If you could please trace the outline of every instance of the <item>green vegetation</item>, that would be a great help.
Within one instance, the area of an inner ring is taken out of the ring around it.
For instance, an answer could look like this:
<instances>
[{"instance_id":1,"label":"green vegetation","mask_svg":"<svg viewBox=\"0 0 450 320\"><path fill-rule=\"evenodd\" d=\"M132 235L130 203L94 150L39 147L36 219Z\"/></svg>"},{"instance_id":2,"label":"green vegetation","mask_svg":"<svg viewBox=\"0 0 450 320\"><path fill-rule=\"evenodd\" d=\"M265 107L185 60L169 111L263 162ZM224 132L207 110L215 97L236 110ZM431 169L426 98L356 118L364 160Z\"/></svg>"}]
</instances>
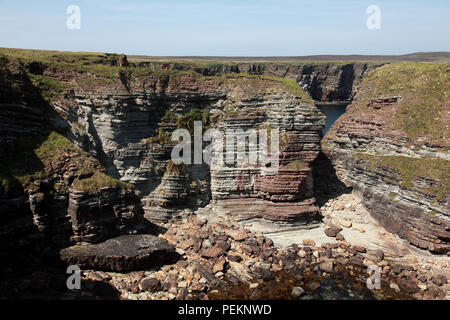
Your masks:
<instances>
[{"instance_id":1,"label":"green vegetation","mask_svg":"<svg viewBox=\"0 0 450 320\"><path fill-rule=\"evenodd\" d=\"M398 196L398 194L394 192L390 192L389 195L390 198L394 198Z\"/></svg>"},{"instance_id":2,"label":"green vegetation","mask_svg":"<svg viewBox=\"0 0 450 320\"><path fill-rule=\"evenodd\" d=\"M420 158L415 158L400 156L377 156L366 154L356 153L355 157L367 161L369 165L364 169L372 171L379 167L384 167L396 172L400 181L400 186L407 189L414 189L414 182L421 178L429 178L440 182L440 184L431 186L426 188L421 188L421 191L427 194L433 195L439 199L444 199L450 192L450 161L439 158L424 157Z\"/></svg>"},{"instance_id":3,"label":"green vegetation","mask_svg":"<svg viewBox=\"0 0 450 320\"><path fill-rule=\"evenodd\" d=\"M179 175L183 173L184 172L186 168L186 165L183 161L181 164L177 164L179 165L173 163L172 160L169 160L167 164L164 176L167 176L171 174Z\"/></svg>"},{"instance_id":4,"label":"green vegetation","mask_svg":"<svg viewBox=\"0 0 450 320\"><path fill-rule=\"evenodd\" d=\"M296 160L289 163L284 167L287 169L294 170L298 171L304 169L308 167L308 163L302 161Z\"/></svg>"},{"instance_id":5,"label":"green vegetation","mask_svg":"<svg viewBox=\"0 0 450 320\"><path fill-rule=\"evenodd\" d=\"M193 109L184 115L178 117L177 120L177 126L178 128L182 128L188 130L192 135L194 132L194 122L197 121L201 121L203 130L204 131L210 128L211 123L210 122L209 110L207 109L202 110L198 109Z\"/></svg>"},{"instance_id":6,"label":"green vegetation","mask_svg":"<svg viewBox=\"0 0 450 320\"><path fill-rule=\"evenodd\" d=\"M28 74L32 82L40 91L43 98L49 102L58 99L65 91L72 86L66 82L61 81L55 78L50 77L41 75Z\"/></svg>"},{"instance_id":7,"label":"green vegetation","mask_svg":"<svg viewBox=\"0 0 450 320\"><path fill-rule=\"evenodd\" d=\"M173 133L164 131L162 127L158 128L156 136L151 137L141 140L140 144L141 143L144 144L157 143L162 144L166 144L171 143L171 138L172 134Z\"/></svg>"},{"instance_id":8,"label":"green vegetation","mask_svg":"<svg viewBox=\"0 0 450 320\"><path fill-rule=\"evenodd\" d=\"M0 168L0 177L1 187L0 194L14 195L22 193L25 188L32 191L38 188L33 181L40 180L46 180L51 181L56 171L70 168L70 170L78 175L89 177L88 179L79 180L81 186L92 183L92 187L88 190L98 190L97 187L112 186L120 184L124 187L129 187L125 184L101 173L104 169L98 161L82 150L74 145L66 138L53 130L51 132L31 138L18 140L14 147L6 153L6 159ZM64 187L57 183L50 188L55 191L62 190Z\"/></svg>"},{"instance_id":9,"label":"green vegetation","mask_svg":"<svg viewBox=\"0 0 450 320\"><path fill-rule=\"evenodd\" d=\"M165 114L161 119L160 126L169 125L173 124L177 128L184 129L188 130L192 136L194 133L194 121L202 121L202 130L203 132L210 128L211 124L210 114L208 109L200 110L202 109L193 109L183 115L176 115L172 110L167 110ZM156 143L163 144L167 144L172 142L171 140L172 132L165 131L162 127L159 127L155 136L141 140L142 144Z\"/></svg>"},{"instance_id":10,"label":"green vegetation","mask_svg":"<svg viewBox=\"0 0 450 320\"><path fill-rule=\"evenodd\" d=\"M309 94L302 90L300 86L297 84L296 79L290 78L283 78L274 76L258 75L252 75L245 73L228 73L217 76L225 80L242 80L253 81L255 85L255 88L259 88L260 90L264 88L268 88L272 87L273 83L277 83L281 85L286 91L298 97L302 100L306 102L313 103L313 99L309 95Z\"/></svg>"},{"instance_id":11,"label":"green vegetation","mask_svg":"<svg viewBox=\"0 0 450 320\"><path fill-rule=\"evenodd\" d=\"M116 85L121 83L127 90L131 90L131 85L134 81L150 77L158 79L165 79L169 85L169 90L177 90L180 76L188 76L200 81L211 79L216 80L218 85L228 80L239 79L255 83L251 85L257 90L269 87L270 83L263 84L271 81L280 83L287 91L299 97L304 101L313 102L308 94L299 87L295 79L283 78L270 76L228 73L210 77L206 77L195 71L195 67L220 67L226 65L233 65L233 63L207 62L194 63L181 62L189 66L180 68L185 70L152 70L151 68L131 66L124 68L117 66L117 62L121 59L123 55L102 53L67 52L0 48L0 57L5 57L19 61L25 67L34 84L40 89L43 96L46 100L58 99L64 92L77 84L83 88L92 89L102 85ZM29 67L36 63L46 71L44 75L36 73ZM193 70L189 67L194 65Z\"/></svg>"},{"instance_id":12,"label":"green vegetation","mask_svg":"<svg viewBox=\"0 0 450 320\"><path fill-rule=\"evenodd\" d=\"M74 179L73 185L77 190L82 191L93 193L98 192L101 188L120 187L125 190L131 190L132 186L111 177L99 171L95 171L91 177L82 179Z\"/></svg>"},{"instance_id":13,"label":"green vegetation","mask_svg":"<svg viewBox=\"0 0 450 320\"><path fill-rule=\"evenodd\" d=\"M393 131L402 130L410 140L416 140L420 137L434 143L448 145L449 130L448 123L448 114L450 106L450 63L395 63L393 64L385 65L373 71L363 82L361 86L362 90L358 93L356 105L360 111L382 114ZM383 107L378 111L370 110L367 104L370 99L397 95L403 97L400 101L388 107Z\"/></svg>"}]
</instances>

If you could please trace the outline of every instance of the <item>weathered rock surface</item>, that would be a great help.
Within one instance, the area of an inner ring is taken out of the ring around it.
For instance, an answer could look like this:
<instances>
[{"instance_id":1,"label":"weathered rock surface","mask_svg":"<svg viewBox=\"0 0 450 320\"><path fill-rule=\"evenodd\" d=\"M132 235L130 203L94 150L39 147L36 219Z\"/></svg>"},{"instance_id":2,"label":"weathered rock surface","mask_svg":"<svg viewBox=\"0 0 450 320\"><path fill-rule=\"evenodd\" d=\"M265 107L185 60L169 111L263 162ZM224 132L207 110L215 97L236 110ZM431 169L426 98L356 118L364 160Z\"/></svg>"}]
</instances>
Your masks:
<instances>
[{"instance_id":1,"label":"weathered rock surface","mask_svg":"<svg viewBox=\"0 0 450 320\"><path fill-rule=\"evenodd\" d=\"M449 173L450 165L449 145L447 137L449 133L448 102L448 64L437 64L426 70L423 65L393 64L376 70L372 75L363 81L353 104L348 107L347 111L332 127L326 136L325 147L331 151L330 158L338 175L345 184L352 187L364 198L364 204L372 215L389 231L397 234L417 246L434 252L447 253L450 249ZM443 87L436 92L437 83L442 83ZM386 81L390 77L395 78L386 86Z\"/></svg>"},{"instance_id":2,"label":"weathered rock surface","mask_svg":"<svg viewBox=\"0 0 450 320\"><path fill-rule=\"evenodd\" d=\"M171 262L176 258L175 248L163 239L152 235L123 235L97 244L77 245L60 250L61 260L68 265L77 265L81 268L99 270L125 272L123 271L142 270L147 269Z\"/></svg>"},{"instance_id":3,"label":"weathered rock surface","mask_svg":"<svg viewBox=\"0 0 450 320\"><path fill-rule=\"evenodd\" d=\"M316 64L312 63L295 64L291 63L287 64L279 63L244 63L216 65L209 67L203 67L187 64L181 64L173 63L161 64L149 62L140 62L138 66L149 68L153 70L191 70L206 76L220 75L223 74L244 73L254 75L262 75L295 78L300 85L317 101L343 101L352 100L364 76L381 65L380 63L349 63L345 64L325 63Z\"/></svg>"}]
</instances>

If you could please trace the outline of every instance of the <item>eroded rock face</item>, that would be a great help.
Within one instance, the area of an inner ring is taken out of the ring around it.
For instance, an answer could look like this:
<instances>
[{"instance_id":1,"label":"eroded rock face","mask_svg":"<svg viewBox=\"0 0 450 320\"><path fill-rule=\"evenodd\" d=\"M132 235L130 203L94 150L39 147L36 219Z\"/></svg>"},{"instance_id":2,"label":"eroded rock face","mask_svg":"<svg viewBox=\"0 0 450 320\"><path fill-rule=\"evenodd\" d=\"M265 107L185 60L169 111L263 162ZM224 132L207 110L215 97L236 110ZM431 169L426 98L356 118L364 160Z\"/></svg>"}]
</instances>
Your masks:
<instances>
[{"instance_id":1,"label":"eroded rock face","mask_svg":"<svg viewBox=\"0 0 450 320\"><path fill-rule=\"evenodd\" d=\"M436 65L424 70L421 65L394 64L380 68L368 78L364 80L353 104L347 108L347 112L333 125L326 137L325 147L331 151L331 160L340 179L360 193L368 210L389 231L395 233L417 246L434 252L445 253L450 250L449 180L448 176L450 160L448 140L448 97L441 94L448 91L448 75L445 71L446 65ZM438 92L431 93L442 80L447 87ZM385 81L389 72L396 78L386 88ZM429 99L434 99L431 107Z\"/></svg>"},{"instance_id":2,"label":"eroded rock face","mask_svg":"<svg viewBox=\"0 0 450 320\"><path fill-rule=\"evenodd\" d=\"M15 224L17 220L27 217L34 224L36 231L44 235L51 245L62 246L79 242L95 242L129 231L143 221L143 212L140 200L128 186L107 176L102 165L90 155L77 147L60 133L66 126L65 122L42 96L40 91L32 83L22 64L14 61L1 60L0 71L5 75L0 84L0 120L1 124L0 139L1 160L0 177L2 184L0 191L0 205L2 209L2 222ZM32 72L39 73L36 66L31 65Z\"/></svg>"},{"instance_id":3,"label":"eroded rock face","mask_svg":"<svg viewBox=\"0 0 450 320\"><path fill-rule=\"evenodd\" d=\"M67 211L71 218L72 228L74 234L71 239L74 242L85 242L94 243L112 236L125 233L130 231L140 223L144 214L140 200L131 190L125 190L118 187L114 188L104 188L97 194L93 194L88 192L72 191L69 196L69 203Z\"/></svg>"},{"instance_id":4,"label":"eroded rock face","mask_svg":"<svg viewBox=\"0 0 450 320\"><path fill-rule=\"evenodd\" d=\"M179 217L182 210L205 206L211 200L242 199L259 199L275 203L293 203L284 213L277 216L276 211L268 210L264 216L274 221L278 219L290 221L320 215L313 194L312 163L319 153L324 121L323 116L312 103L289 92L278 83L268 79L233 79L224 82L221 78L199 78L180 74L175 84L151 78L143 82L131 83L131 91L102 94L78 91L67 96L61 106L65 111L74 136L83 148L95 153L105 164L109 174L125 182L133 184L144 204L145 216L153 222L162 222ZM244 164L222 165L189 165L181 172L174 173L168 168L171 152L176 143L170 141L170 133L178 127L175 120L167 119L169 114L176 118L189 115L192 110L201 110L209 115L209 125L225 133L229 130L241 130L279 128L281 151L279 157L280 167L276 175L265 175L260 172L265 164L252 165ZM161 130L165 139L160 141ZM267 206L276 210L276 205Z\"/></svg>"}]
</instances>

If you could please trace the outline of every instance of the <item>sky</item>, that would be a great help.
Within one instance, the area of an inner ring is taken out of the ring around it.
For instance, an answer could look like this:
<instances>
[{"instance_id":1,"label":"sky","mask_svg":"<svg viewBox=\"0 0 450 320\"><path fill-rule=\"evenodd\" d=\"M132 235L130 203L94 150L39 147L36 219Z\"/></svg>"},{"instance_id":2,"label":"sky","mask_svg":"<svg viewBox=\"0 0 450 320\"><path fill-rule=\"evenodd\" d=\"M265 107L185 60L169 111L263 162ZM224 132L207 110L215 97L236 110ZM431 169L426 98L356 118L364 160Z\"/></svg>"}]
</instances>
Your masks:
<instances>
[{"instance_id":1,"label":"sky","mask_svg":"<svg viewBox=\"0 0 450 320\"><path fill-rule=\"evenodd\" d=\"M106 52L160 56L293 56L323 54L400 54L429 51L450 51L450 0L430 0L426 1L410 0L281 0L277 1L261 0L191 0L130 0L126 1L112 0L93 0L89 1L75 0L44 0L34 1L12 0L0 0L0 47ZM381 29L368 29L366 22L370 15L366 11L371 4L380 8ZM80 7L80 29L67 28L67 20L71 15L66 12L70 4Z\"/></svg>"}]
</instances>

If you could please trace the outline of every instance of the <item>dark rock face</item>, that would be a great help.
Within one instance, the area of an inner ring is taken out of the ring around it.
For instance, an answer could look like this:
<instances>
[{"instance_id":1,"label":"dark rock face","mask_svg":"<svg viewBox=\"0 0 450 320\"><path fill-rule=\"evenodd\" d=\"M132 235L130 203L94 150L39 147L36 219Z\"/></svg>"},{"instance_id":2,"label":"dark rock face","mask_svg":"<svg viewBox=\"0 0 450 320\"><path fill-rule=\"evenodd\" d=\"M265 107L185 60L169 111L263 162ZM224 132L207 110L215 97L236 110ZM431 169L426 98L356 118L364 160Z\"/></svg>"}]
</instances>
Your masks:
<instances>
[{"instance_id":1,"label":"dark rock face","mask_svg":"<svg viewBox=\"0 0 450 320\"><path fill-rule=\"evenodd\" d=\"M176 259L177 255L173 246L169 245L167 241L152 235L123 235L98 244L78 245L66 248L60 251L61 260L68 265L77 265L81 268L99 270L123 272L127 271L149 269L149 268L159 266L165 263L172 262Z\"/></svg>"},{"instance_id":2,"label":"dark rock face","mask_svg":"<svg viewBox=\"0 0 450 320\"><path fill-rule=\"evenodd\" d=\"M68 210L68 214L70 215L74 234L72 238L73 242L86 242L93 243L106 238L128 231L140 223L144 213L139 198L135 195L133 191L128 191L118 188L103 188L99 194L94 194L74 191L70 193Z\"/></svg>"}]
</instances>

